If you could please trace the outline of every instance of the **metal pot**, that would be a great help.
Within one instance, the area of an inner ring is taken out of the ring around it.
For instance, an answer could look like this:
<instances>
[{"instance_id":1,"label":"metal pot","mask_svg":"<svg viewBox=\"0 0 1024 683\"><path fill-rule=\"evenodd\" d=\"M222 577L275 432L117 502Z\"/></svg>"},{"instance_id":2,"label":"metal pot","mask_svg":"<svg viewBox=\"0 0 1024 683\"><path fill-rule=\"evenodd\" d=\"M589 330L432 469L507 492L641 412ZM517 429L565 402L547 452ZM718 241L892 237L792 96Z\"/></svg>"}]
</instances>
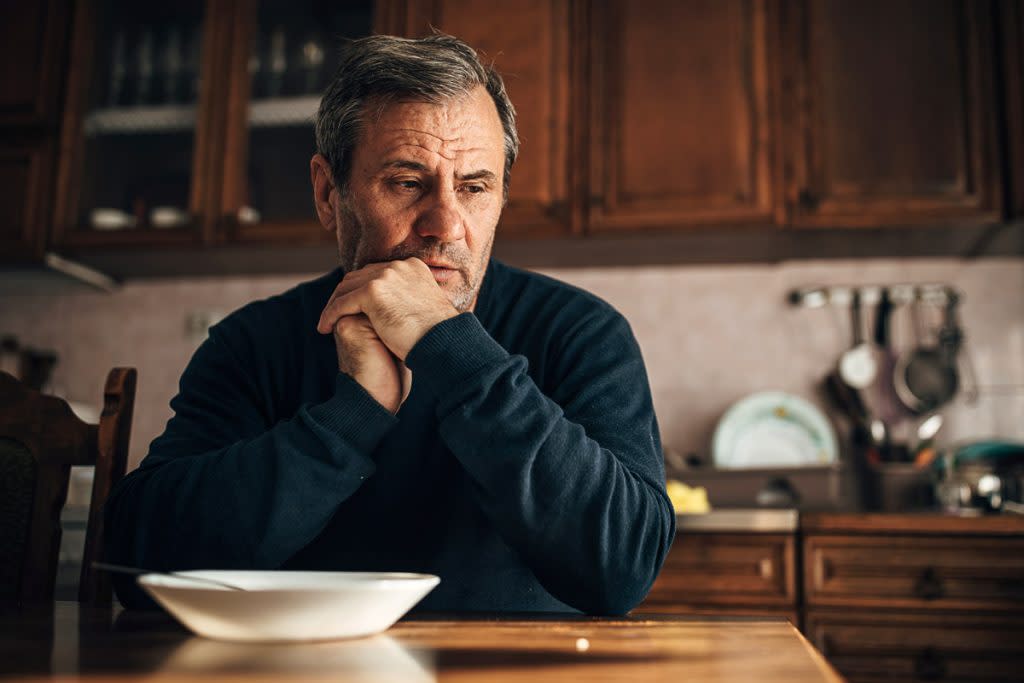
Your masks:
<instances>
[{"instance_id":1,"label":"metal pot","mask_svg":"<svg viewBox=\"0 0 1024 683\"><path fill-rule=\"evenodd\" d=\"M936 462L935 496L940 506L948 511L963 514L991 512L1005 510L1018 510L1020 504L1024 502L1024 445L1010 442L987 441L967 444L945 450Z\"/></svg>"}]
</instances>

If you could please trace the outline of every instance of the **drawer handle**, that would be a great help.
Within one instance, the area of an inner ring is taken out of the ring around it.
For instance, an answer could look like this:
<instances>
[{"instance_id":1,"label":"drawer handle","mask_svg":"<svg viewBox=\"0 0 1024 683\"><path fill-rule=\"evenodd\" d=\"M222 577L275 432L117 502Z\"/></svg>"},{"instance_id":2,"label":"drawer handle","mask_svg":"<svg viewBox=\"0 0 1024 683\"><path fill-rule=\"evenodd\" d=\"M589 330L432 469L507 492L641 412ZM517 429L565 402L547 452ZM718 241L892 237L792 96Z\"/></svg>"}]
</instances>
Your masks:
<instances>
[{"instance_id":1,"label":"drawer handle","mask_svg":"<svg viewBox=\"0 0 1024 683\"><path fill-rule=\"evenodd\" d=\"M939 680L946 677L946 664L942 657L937 654L932 648L927 648L915 657L914 666L916 677L922 680Z\"/></svg>"},{"instance_id":2,"label":"drawer handle","mask_svg":"<svg viewBox=\"0 0 1024 683\"><path fill-rule=\"evenodd\" d=\"M934 600L942 597L944 592L943 583L932 568L927 568L922 572L915 585L913 591L915 596L925 600Z\"/></svg>"}]
</instances>

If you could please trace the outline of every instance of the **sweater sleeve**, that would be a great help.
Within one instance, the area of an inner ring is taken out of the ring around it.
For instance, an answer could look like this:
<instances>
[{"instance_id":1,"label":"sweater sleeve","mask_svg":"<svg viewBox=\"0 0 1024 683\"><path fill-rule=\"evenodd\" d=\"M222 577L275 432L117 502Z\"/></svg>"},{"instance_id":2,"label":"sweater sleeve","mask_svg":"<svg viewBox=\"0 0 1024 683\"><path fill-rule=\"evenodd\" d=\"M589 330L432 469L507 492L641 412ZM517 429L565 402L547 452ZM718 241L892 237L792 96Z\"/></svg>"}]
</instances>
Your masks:
<instances>
[{"instance_id":1,"label":"sweater sleeve","mask_svg":"<svg viewBox=\"0 0 1024 683\"><path fill-rule=\"evenodd\" d=\"M442 437L475 484L477 502L507 543L519 553L547 591L564 603L592 614L623 614L644 599L662 565L675 533L675 514L665 492L665 476L658 432L641 354L626 321L619 315L597 315L577 325L552 361L558 370L557 401L543 393L528 374L526 358L507 354L472 314L463 314L433 327L405 359L416 381L424 383L435 396Z\"/></svg>"},{"instance_id":2,"label":"sweater sleeve","mask_svg":"<svg viewBox=\"0 0 1024 683\"><path fill-rule=\"evenodd\" d=\"M275 569L319 534L339 506L376 470L370 454L397 420L347 375L337 374L334 395L318 405L303 405L292 418L271 424L266 393L256 378L255 361L235 352L232 335L216 328L194 356L181 379L179 393L171 402L175 414L140 466L116 485L106 507L106 550L110 561L155 570L181 570L195 568ZM130 580L114 579L120 600L131 607L151 604Z\"/></svg>"}]
</instances>

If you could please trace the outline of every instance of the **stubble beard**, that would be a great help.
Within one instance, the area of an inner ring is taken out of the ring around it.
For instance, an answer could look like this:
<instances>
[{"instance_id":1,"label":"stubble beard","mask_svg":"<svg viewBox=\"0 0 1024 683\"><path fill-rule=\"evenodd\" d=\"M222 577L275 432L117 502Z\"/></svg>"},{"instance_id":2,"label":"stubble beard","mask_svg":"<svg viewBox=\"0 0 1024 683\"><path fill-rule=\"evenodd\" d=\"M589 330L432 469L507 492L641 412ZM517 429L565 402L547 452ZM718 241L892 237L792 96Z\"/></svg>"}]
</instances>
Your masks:
<instances>
[{"instance_id":1,"label":"stubble beard","mask_svg":"<svg viewBox=\"0 0 1024 683\"><path fill-rule=\"evenodd\" d=\"M341 219L346 227L344 233L340 225L336 232L340 264L345 272L352 272L372 263L400 260L416 257L424 261L443 261L454 266L458 271L460 281L442 288L455 309L461 313L473 310L479 292L493 245L494 234L492 230L488 243L481 253L481 258L474 271L470 253L453 245L430 238L423 245L399 244L383 256L359 253L359 247L366 244L368 232L364 223L359 218L346 199L342 198L339 203Z\"/></svg>"}]
</instances>

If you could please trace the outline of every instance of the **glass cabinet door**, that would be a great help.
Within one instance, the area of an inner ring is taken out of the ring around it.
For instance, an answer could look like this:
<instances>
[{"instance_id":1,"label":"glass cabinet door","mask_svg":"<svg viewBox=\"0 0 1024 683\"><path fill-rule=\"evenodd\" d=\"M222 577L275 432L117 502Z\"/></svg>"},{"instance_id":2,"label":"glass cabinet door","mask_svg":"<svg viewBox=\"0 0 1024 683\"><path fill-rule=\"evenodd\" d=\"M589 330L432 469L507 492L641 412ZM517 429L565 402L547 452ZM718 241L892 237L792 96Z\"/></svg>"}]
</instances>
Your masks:
<instances>
[{"instance_id":1,"label":"glass cabinet door","mask_svg":"<svg viewBox=\"0 0 1024 683\"><path fill-rule=\"evenodd\" d=\"M197 129L202 127L199 95L209 10L201 0L166 3L140 3L127 0L98 0L81 3L76 14L65 137L73 142L61 185L64 194L58 215L58 233L62 242L77 244L189 242L199 238L202 208L196 188L197 162Z\"/></svg>"},{"instance_id":2,"label":"glass cabinet door","mask_svg":"<svg viewBox=\"0 0 1024 683\"><path fill-rule=\"evenodd\" d=\"M232 73L232 94L227 127L227 150L239 150L224 160L223 221L230 241L306 243L331 240L331 236L320 227L313 210L309 163L315 151L313 120L323 92L337 68L347 40L368 35L374 31L373 1L338 2L334 0L250 0L247 35L235 40Z\"/></svg>"}]
</instances>

